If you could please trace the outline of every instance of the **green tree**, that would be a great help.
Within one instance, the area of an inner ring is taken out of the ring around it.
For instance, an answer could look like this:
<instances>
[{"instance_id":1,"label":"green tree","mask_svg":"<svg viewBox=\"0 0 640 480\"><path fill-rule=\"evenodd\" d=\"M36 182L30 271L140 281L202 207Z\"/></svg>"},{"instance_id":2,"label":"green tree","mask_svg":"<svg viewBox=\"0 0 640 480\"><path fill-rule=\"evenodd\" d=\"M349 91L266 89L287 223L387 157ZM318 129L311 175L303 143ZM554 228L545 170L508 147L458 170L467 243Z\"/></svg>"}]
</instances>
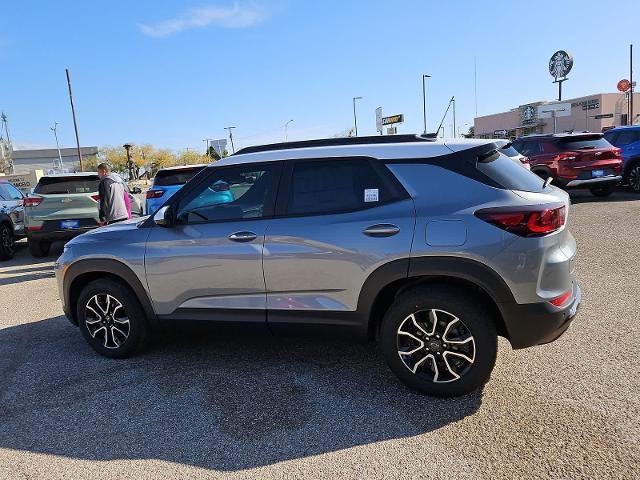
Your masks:
<instances>
[{"instance_id":1,"label":"green tree","mask_svg":"<svg viewBox=\"0 0 640 480\"><path fill-rule=\"evenodd\" d=\"M207 156L192 150L185 150L178 156L177 163L180 165L187 165L207 163L210 161Z\"/></svg>"},{"instance_id":2,"label":"green tree","mask_svg":"<svg viewBox=\"0 0 640 480\"><path fill-rule=\"evenodd\" d=\"M124 172L127 168L127 158L125 149L123 147L105 146L99 149L97 157L97 163L101 163L105 162L109 163L114 171L119 172Z\"/></svg>"}]
</instances>

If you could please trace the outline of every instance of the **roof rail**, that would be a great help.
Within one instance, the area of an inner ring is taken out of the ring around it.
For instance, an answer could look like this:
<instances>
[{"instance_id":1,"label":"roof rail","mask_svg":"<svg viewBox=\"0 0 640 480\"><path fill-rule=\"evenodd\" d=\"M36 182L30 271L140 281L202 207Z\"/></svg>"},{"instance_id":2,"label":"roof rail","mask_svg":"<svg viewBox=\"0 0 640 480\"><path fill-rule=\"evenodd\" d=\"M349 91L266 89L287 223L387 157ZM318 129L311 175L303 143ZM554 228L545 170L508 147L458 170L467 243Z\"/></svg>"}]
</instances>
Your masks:
<instances>
[{"instance_id":1,"label":"roof rail","mask_svg":"<svg viewBox=\"0 0 640 480\"><path fill-rule=\"evenodd\" d=\"M236 152L235 155L280 150L285 150L303 148L337 146L374 144L406 143L415 142L432 142L436 140L436 134L419 135L411 134L404 134L402 135L390 135L336 138L330 138L299 141L252 146L246 147Z\"/></svg>"}]
</instances>

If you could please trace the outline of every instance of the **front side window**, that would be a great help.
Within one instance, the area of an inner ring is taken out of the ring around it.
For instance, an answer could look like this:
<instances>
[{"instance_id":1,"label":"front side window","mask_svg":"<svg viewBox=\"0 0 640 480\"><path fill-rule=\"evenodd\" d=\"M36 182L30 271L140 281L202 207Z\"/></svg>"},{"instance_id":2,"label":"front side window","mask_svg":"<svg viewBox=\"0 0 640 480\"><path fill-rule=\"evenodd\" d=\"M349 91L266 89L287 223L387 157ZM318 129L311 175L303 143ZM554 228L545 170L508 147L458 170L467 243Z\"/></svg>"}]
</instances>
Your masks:
<instances>
[{"instance_id":1,"label":"front side window","mask_svg":"<svg viewBox=\"0 0 640 480\"><path fill-rule=\"evenodd\" d=\"M13 185L10 183L4 183L0 185L0 195L4 197L7 200L21 200L23 197L22 193Z\"/></svg>"},{"instance_id":2,"label":"front side window","mask_svg":"<svg viewBox=\"0 0 640 480\"><path fill-rule=\"evenodd\" d=\"M267 208L267 201L273 194L273 187L277 169L277 164L257 166L253 165L230 167L214 167L214 173L207 178L196 190L183 199L178 207L177 218L178 223L185 224L205 223L209 222L261 218L268 215Z\"/></svg>"},{"instance_id":3,"label":"front side window","mask_svg":"<svg viewBox=\"0 0 640 480\"><path fill-rule=\"evenodd\" d=\"M329 213L355 210L372 207L385 202L392 200L393 194L389 185L376 171L367 159L338 159L334 160L301 161L294 164L287 207L287 214L308 214Z\"/></svg>"}]
</instances>

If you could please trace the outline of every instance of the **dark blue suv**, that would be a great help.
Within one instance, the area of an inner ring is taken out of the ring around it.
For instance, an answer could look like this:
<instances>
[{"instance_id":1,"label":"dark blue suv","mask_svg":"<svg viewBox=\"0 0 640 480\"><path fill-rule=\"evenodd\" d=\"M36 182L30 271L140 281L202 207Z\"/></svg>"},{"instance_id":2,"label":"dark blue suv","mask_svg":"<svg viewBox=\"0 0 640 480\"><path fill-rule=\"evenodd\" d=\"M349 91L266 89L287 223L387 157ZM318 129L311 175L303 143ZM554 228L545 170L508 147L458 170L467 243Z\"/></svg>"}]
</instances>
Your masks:
<instances>
[{"instance_id":1,"label":"dark blue suv","mask_svg":"<svg viewBox=\"0 0 640 480\"><path fill-rule=\"evenodd\" d=\"M604 135L607 141L622 150L622 155L624 163L623 172L623 182L629 185L635 193L640 193L640 124L633 126L625 126L612 129L604 133Z\"/></svg>"}]
</instances>

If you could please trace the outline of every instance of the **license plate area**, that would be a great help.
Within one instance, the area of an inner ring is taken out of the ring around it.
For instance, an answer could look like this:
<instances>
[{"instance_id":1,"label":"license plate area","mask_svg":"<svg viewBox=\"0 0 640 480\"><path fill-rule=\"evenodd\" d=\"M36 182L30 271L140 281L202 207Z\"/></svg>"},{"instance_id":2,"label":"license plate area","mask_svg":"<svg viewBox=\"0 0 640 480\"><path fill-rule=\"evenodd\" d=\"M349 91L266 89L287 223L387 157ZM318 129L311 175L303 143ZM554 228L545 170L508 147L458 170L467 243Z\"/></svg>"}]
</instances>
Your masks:
<instances>
[{"instance_id":1,"label":"license plate area","mask_svg":"<svg viewBox=\"0 0 640 480\"><path fill-rule=\"evenodd\" d=\"M60 228L64 230L67 229L76 229L80 227L80 221L78 220L63 220L61 221L60 222Z\"/></svg>"},{"instance_id":2,"label":"license plate area","mask_svg":"<svg viewBox=\"0 0 640 480\"><path fill-rule=\"evenodd\" d=\"M595 178L603 177L605 173L603 169L598 169L596 170L592 170L592 177Z\"/></svg>"}]
</instances>

